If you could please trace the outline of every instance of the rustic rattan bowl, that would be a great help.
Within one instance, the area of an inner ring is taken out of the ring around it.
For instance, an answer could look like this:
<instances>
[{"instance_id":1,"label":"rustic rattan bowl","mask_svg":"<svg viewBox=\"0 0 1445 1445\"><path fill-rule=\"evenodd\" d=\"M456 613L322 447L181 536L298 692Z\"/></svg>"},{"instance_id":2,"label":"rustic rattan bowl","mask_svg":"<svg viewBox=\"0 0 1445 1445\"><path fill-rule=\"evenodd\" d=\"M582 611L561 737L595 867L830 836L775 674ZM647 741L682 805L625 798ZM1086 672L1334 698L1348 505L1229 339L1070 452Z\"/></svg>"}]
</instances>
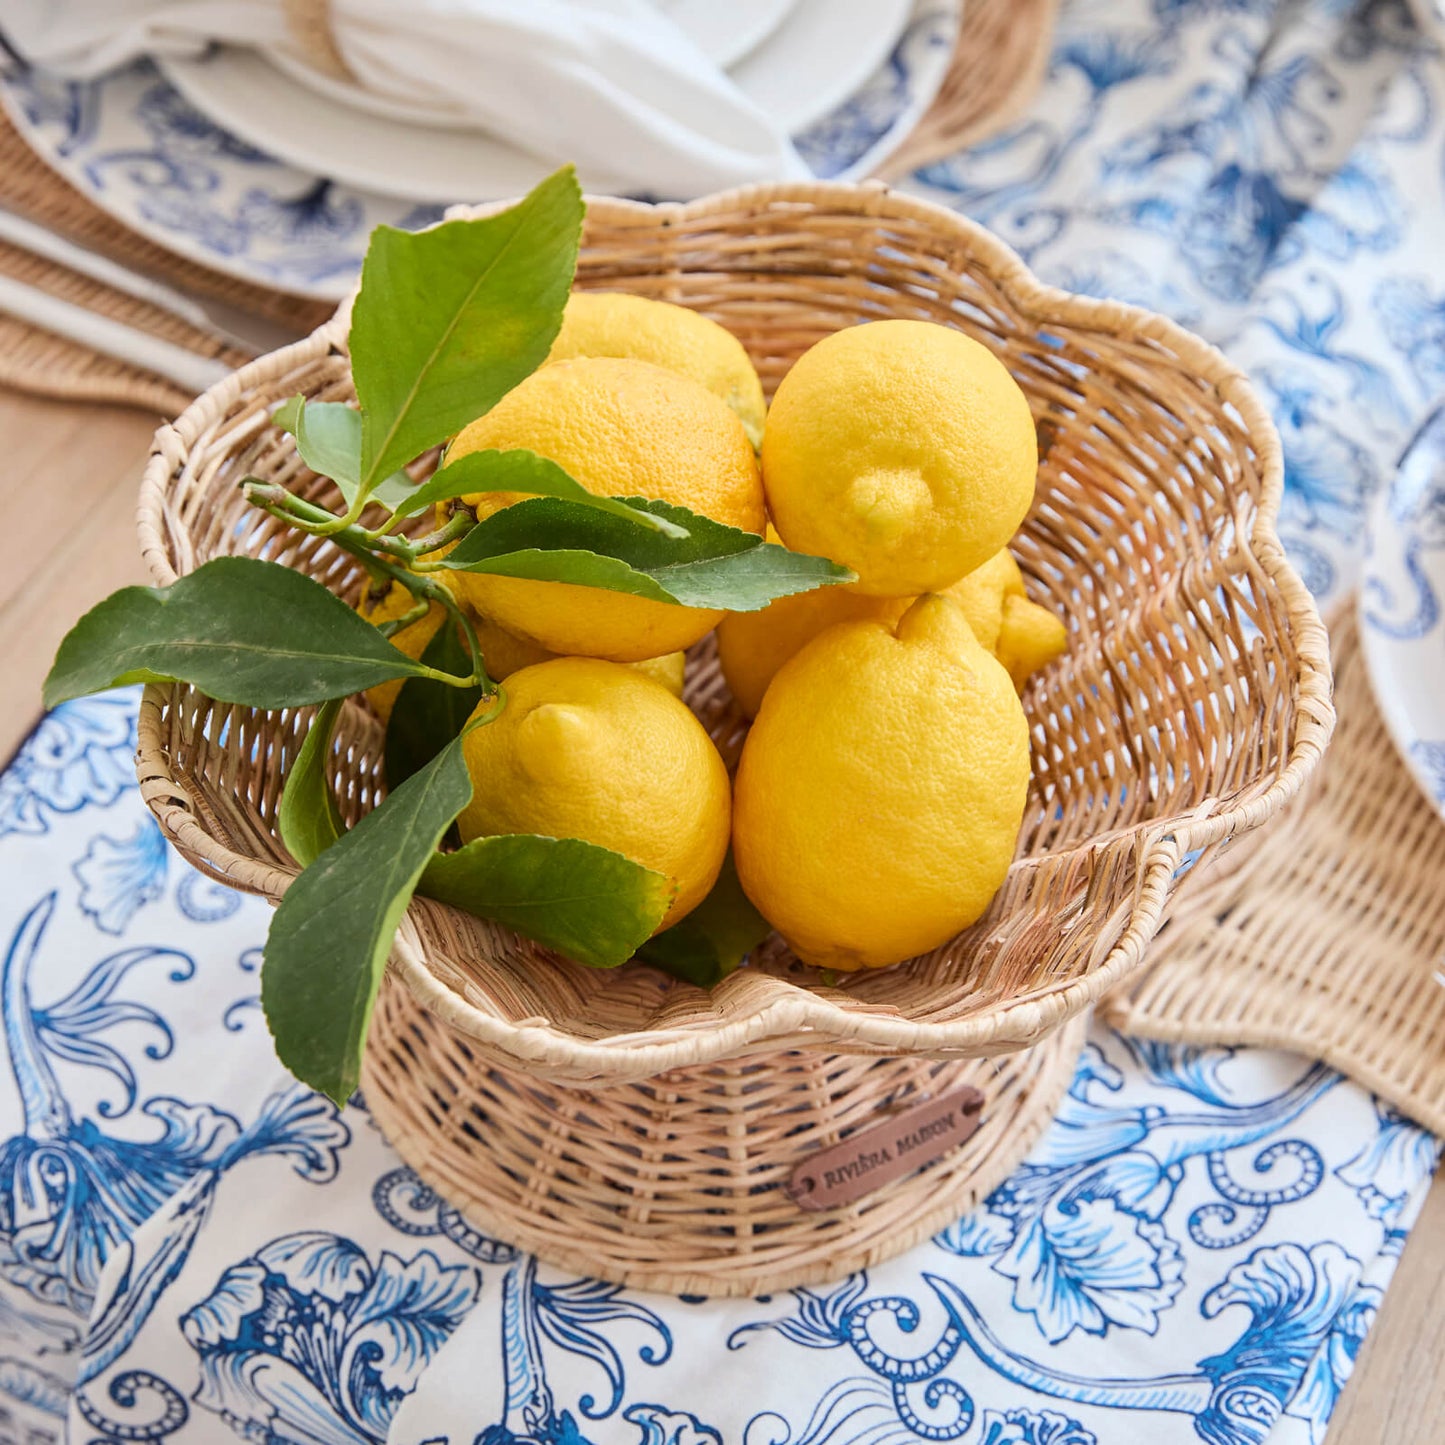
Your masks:
<instances>
[{"instance_id":1,"label":"rustic rattan bowl","mask_svg":"<svg viewBox=\"0 0 1445 1445\"><path fill-rule=\"evenodd\" d=\"M955 325L997 351L1030 397L1041 443L1037 501L1015 545L1033 596L1067 618L1070 650L1027 688L1035 773L1016 861L985 918L941 949L899 967L826 983L774 938L747 967L708 993L637 965L602 973L570 964L509 932L425 899L415 901L401 926L372 1034L364 1085L369 1105L401 1153L487 1230L590 1272L683 1291L742 1292L840 1273L905 1246L997 1181L1042 1129L1073 1064L1084 1010L1139 965L1175 891L1210 850L1261 824L1296 790L1325 747L1332 722L1327 634L1274 533L1282 477L1276 433L1241 375L1210 347L1159 316L1042 287L1000 241L957 215L878 187L814 184L746 189L683 206L590 201L577 283L684 303L722 322L748 346L769 392L803 349L843 325L903 316ZM360 579L349 558L247 509L236 483L250 473L323 494L268 414L286 396L351 397L343 316L310 338L241 369L160 430L142 489L139 532L151 573L162 584L223 552L283 559L353 597ZM180 851L214 878L277 899L297 871L275 834L276 799L308 718L217 706L186 687L147 689L139 763L144 795ZM936 1167L843 1208L803 1215L779 1187L802 1152L844 1136L878 1110L965 1079L989 1097L979 1135ZM376 802L381 730L359 702L344 714L333 780L351 819ZM731 759L745 732L705 643L690 665L689 700Z\"/></svg>"}]
</instances>

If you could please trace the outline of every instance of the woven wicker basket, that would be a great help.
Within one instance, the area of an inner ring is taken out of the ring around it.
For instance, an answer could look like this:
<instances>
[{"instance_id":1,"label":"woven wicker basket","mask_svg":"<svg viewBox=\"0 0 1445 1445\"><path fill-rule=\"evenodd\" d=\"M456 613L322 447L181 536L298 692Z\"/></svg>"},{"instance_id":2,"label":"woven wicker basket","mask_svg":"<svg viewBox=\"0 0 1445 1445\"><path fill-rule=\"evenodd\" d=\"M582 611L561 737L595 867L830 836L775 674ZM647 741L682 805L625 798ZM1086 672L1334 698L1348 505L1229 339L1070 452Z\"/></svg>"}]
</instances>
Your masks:
<instances>
[{"instance_id":1,"label":"woven wicker basket","mask_svg":"<svg viewBox=\"0 0 1445 1445\"><path fill-rule=\"evenodd\" d=\"M1040 1133L1069 1077L1089 1004L1137 967L1175 889L1202 855L1266 820L1298 787L1325 747L1332 723L1327 635L1273 532L1282 476L1275 432L1241 376L1208 346L1155 315L1042 287L998 240L956 215L875 186L803 185L737 191L682 207L591 201L577 280L582 287L626 290L691 306L722 322L749 347L769 392L804 348L839 327L875 317L917 317L959 327L997 350L1031 399L1042 445L1037 502L1015 546L1034 595L1068 619L1070 652L1028 688L1035 774L1016 862L985 918L931 956L828 986L774 938L751 965L709 993L636 965L606 974L570 965L503 929L418 898L398 934L370 1042L364 1086L371 1111L408 1162L487 1231L575 1268L656 1288L737 1294L840 1274L905 1247L1000 1180ZM360 583L352 563L328 544L287 532L243 503L235 483L249 473L323 493L267 414L286 395L351 396L341 315L306 341L247 366L160 431L141 491L140 534L148 565L160 584L223 552L270 556L306 570L350 598ZM180 851L214 878L277 899L297 871L273 831L278 794L308 717L218 707L186 687L147 689L138 763L144 795ZM808 1148L837 1141L887 1107L964 1081L985 1090L985 1125L938 1165L844 1207L804 1215L779 1187ZM351 819L377 801L380 728L359 703L344 713L333 781ZM689 700L731 760L744 730L704 643L690 666Z\"/></svg>"}]
</instances>

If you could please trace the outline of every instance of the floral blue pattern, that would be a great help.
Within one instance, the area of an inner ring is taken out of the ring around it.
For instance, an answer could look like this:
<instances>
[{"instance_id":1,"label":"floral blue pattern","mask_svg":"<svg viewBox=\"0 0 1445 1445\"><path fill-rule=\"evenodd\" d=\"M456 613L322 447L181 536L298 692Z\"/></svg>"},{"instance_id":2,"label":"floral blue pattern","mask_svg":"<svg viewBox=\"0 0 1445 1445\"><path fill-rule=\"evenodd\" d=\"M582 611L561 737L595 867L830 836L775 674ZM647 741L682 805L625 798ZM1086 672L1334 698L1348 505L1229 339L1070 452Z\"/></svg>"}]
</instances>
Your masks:
<instances>
[{"instance_id":1,"label":"floral blue pattern","mask_svg":"<svg viewBox=\"0 0 1445 1445\"><path fill-rule=\"evenodd\" d=\"M444 1236L472 1258L490 1264L511 1263L520 1256L514 1247L487 1237L468 1223L458 1210L444 1201L409 1168L404 1166L390 1171L377 1180L372 1190L372 1200L377 1211L397 1232L415 1237Z\"/></svg>"},{"instance_id":2,"label":"floral blue pattern","mask_svg":"<svg viewBox=\"0 0 1445 1445\"><path fill-rule=\"evenodd\" d=\"M1202 333L1245 366L1266 391L1283 436L1288 494L1280 528L1311 585L1325 602L1344 596L1358 573L1360 539L1369 498L1384 486L1409 435L1445 386L1445 308L1432 262L1445 242L1445 203L1439 167L1420 163L1445 149L1445 85L1438 50L1416 30L1405 4L1212 0L1074 0L1062 13L1044 95L1028 114L999 136L920 171L914 188L987 223L1018 248L1045 280L1161 310Z\"/></svg>"},{"instance_id":3,"label":"floral blue pattern","mask_svg":"<svg viewBox=\"0 0 1445 1445\"><path fill-rule=\"evenodd\" d=\"M42 719L36 730L0 778L0 839L9 834L44 835L54 814L71 814L81 809L107 807L134 785L135 693L123 691L64 703Z\"/></svg>"},{"instance_id":4,"label":"floral blue pattern","mask_svg":"<svg viewBox=\"0 0 1445 1445\"><path fill-rule=\"evenodd\" d=\"M282 1236L226 1271L210 1295L181 1318L181 1331L202 1362L196 1403L220 1416L241 1438L314 1439L322 1427L330 1438L365 1445L382 1445L399 1401L410 1392L438 1349L475 1304L481 1281L464 1266L444 1266L425 1249L407 1261L387 1251L374 1264L354 1242L320 1231Z\"/></svg>"},{"instance_id":5,"label":"floral blue pattern","mask_svg":"<svg viewBox=\"0 0 1445 1445\"><path fill-rule=\"evenodd\" d=\"M73 865L72 871L81 884L80 906L101 931L117 936L123 932L138 908L162 896L170 850L158 825L151 819L140 822L130 838L116 839L103 834L94 837L84 857Z\"/></svg>"},{"instance_id":6,"label":"floral blue pattern","mask_svg":"<svg viewBox=\"0 0 1445 1445\"><path fill-rule=\"evenodd\" d=\"M1253 1157L1254 1170L1268 1175L1282 1158L1296 1161L1292 1181L1241 1189L1228 1170L1229 1153L1281 1132L1340 1083L1317 1065L1268 1097L1238 1098L1228 1079L1233 1050L1168 1049L1144 1043L1129 1050L1156 1088L1185 1095L1176 1106L1122 1106L1097 1095L1125 1088L1125 1076L1095 1043L1086 1049L1068 1099L1036 1154L977 1211L939 1233L935 1245L958 1257L983 1261L1011 1281L1013 1310L1033 1317L1041 1341L1056 1346L1077 1330L1102 1336L1118 1330L1155 1335L1185 1289L1185 1248L1169 1231L1177 1193L1189 1191L1192 1207L1182 1217L1195 1244L1211 1251L1231 1250L1260 1234L1275 1209L1309 1199L1325 1182L1320 1152L1297 1139L1277 1139ZM1066 1402L1187 1413L1204 1439L1235 1445L1261 1441L1301 1389L1301 1402L1327 1419L1334 1397L1324 1387L1348 1372L1361 1320L1379 1295L1356 1295L1360 1264L1331 1239L1306 1249L1294 1243L1256 1249L1234 1266L1198 1303L1206 1320L1243 1304L1251 1319L1223 1352L1195 1361L1193 1371L1135 1379L1070 1373L1004 1343L959 1280L926 1270L921 1281L937 1296L945 1314L924 1349L898 1356L876 1342L879 1318L907 1336L918 1331L922 1313L917 1295L867 1295L868 1276L858 1275L826 1293L796 1289L792 1314L744 1325L728 1341L737 1350L757 1331L775 1331L794 1344L813 1349L849 1348L872 1374L889 1383L898 1420L917 1436L948 1441L967 1436L976 1414L971 1372L960 1368L965 1349L1000 1376ZM1405 1125L1431 1154L1396 1158L1408 1145L1390 1132L1404 1121L1382 1110L1377 1138L1338 1171L1379 1219L1394 1168L1432 1167L1433 1141ZM1200 1232L1202 1218L1235 1224L1238 1209L1245 1225L1213 1238ZM1192 1189L1187 1163L1196 1157L1207 1166ZM1204 1181L1223 1199L1192 1203Z\"/></svg>"},{"instance_id":7,"label":"floral blue pattern","mask_svg":"<svg viewBox=\"0 0 1445 1445\"><path fill-rule=\"evenodd\" d=\"M1317 1442L1366 1334L1437 1157L1434 1139L1324 1068L1253 1050L1175 1048L1095 1033L1049 1135L985 1204L909 1254L839 1284L731 1305L643 1294L554 1272L465 1219L400 1162L356 1105L343 1114L280 1074L254 1009L264 906L236 896L228 913L212 885L171 856L163 869L138 866L149 821L135 787L110 764L130 755L134 696L123 715L80 707L49 720L0 781L25 825L0 841L16 892L0 914L11 1114L0 1138L0 1364L0 1402L55 1439L66 1415L76 1440L211 1445L220 1437L348 1445L610 1445L902 1445L922 1439L977 1445L1166 1445L1187 1439L1257 1445L1289 1421Z\"/></svg>"},{"instance_id":8,"label":"floral blue pattern","mask_svg":"<svg viewBox=\"0 0 1445 1445\"><path fill-rule=\"evenodd\" d=\"M876 1342L874 1318L881 1318L906 1335L918 1330L922 1310L912 1296L864 1296L868 1276L856 1276L821 1299L804 1290L800 1318L809 1313L833 1318L830 1332L811 1336L807 1326L789 1333L795 1342L821 1349L847 1343L861 1364L889 1386L898 1421L917 1438L941 1441L960 1440L969 1433L976 1413L967 1370L950 1373L966 1349L996 1374L1046 1396L1117 1410L1188 1413L1199 1436L1218 1445L1259 1445L1307 1377L1310 1392L1322 1390L1320 1352L1355 1301L1360 1264L1332 1241L1306 1251L1293 1243L1254 1252L1202 1298L1199 1309L1207 1320L1238 1304L1250 1317L1227 1351L1199 1360L1193 1371L1141 1378L1075 1375L1008 1350L958 1283L928 1272L921 1277L943 1305L945 1322L927 1350L896 1354ZM1078 1421L1056 1414L1049 1427L1091 1445L1096 1438ZM1334 1369L1342 1363L1332 1352L1326 1362Z\"/></svg>"},{"instance_id":9,"label":"floral blue pattern","mask_svg":"<svg viewBox=\"0 0 1445 1445\"><path fill-rule=\"evenodd\" d=\"M1180 1069L1176 1058L1146 1047L1139 1052L1159 1083L1181 1090L1186 1102L1214 1105L1196 1113L1183 1106L1156 1122L1143 1110L1114 1108L1096 1095L1122 1087L1122 1074L1090 1045L1058 1118L1056 1154L1047 1148L989 1199L984 1209L945 1231L939 1242L961 1254L994 1257L993 1269L1013 1281L1013 1307L1033 1315L1048 1342L1059 1343L1076 1330L1104 1336L1114 1325L1151 1332L1182 1289L1182 1247L1161 1224L1191 1159L1202 1156L1209 1185L1218 1197L1195 1205L1186 1222L1193 1243L1209 1250L1237 1245L1261 1232L1274 1208L1309 1196L1319 1185L1323 1170L1317 1151L1301 1140L1278 1139L1253 1158L1253 1169L1267 1175L1282 1158L1296 1161L1296 1177L1282 1187L1247 1189L1230 1175L1229 1153L1278 1131L1337 1082L1329 1072L1316 1067L1276 1098L1234 1106L1217 1092L1209 1069Z\"/></svg>"}]
</instances>

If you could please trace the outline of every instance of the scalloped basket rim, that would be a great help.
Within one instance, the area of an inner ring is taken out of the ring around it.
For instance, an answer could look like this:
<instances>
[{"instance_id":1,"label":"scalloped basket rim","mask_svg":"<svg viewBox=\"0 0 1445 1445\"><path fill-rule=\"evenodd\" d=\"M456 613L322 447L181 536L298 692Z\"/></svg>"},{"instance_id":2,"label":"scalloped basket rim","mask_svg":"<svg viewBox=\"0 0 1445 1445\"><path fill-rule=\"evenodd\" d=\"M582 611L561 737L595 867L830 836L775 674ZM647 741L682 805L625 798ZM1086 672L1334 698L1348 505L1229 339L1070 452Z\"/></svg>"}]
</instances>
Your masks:
<instances>
[{"instance_id":1,"label":"scalloped basket rim","mask_svg":"<svg viewBox=\"0 0 1445 1445\"><path fill-rule=\"evenodd\" d=\"M1235 411L1255 446L1261 486L1242 548L1273 587L1290 622L1302 668L1294 683L1298 715L1284 761L1262 794L1215 811L1211 800L1183 820L1142 821L1122 830L1137 837L1135 894L1128 918L1103 957L1079 977L1052 981L986 1013L940 1023L921 1023L866 1007L850 1008L785 979L741 971L712 992L727 1004L744 995L724 1022L704 1032L693 1026L584 1039L543 1019L510 1021L478 1009L430 970L420 946L413 909L403 918L390 965L421 1003L500 1057L560 1077L638 1080L672 1069L789 1047L873 1053L949 1056L982 1055L1025 1048L1103 995L1138 965L1163 916L1174 873L1187 855L1261 824L1296 793L1327 745L1333 724L1328 639L1312 598L1286 557L1274 528L1283 492L1282 449L1273 423L1242 373L1215 348L1167 318L1128 304L1071 294L1041 282L1007 244L973 221L937 205L872 182L779 184L746 187L685 203L652 203L588 196L588 219L667 228L722 212L832 211L843 216L922 221L964 261L984 272L1019 316L1041 326L1062 323L1107 335L1123 330L1168 348ZM173 423L159 428L141 486L138 527L145 561L158 586L177 580L163 530L169 481L195 444L254 383L332 352L344 354L351 293L330 321L292 345L252 361L196 399ZM260 876L247 885L277 900L294 874L228 850L195 822L194 799L163 769L141 776L147 800L168 832L223 877L239 865ZM140 756L164 755L158 724L171 690L153 685L145 689ZM451 209L447 217L486 215L511 202ZM1092 837L1050 857L1087 852L1101 843Z\"/></svg>"}]
</instances>

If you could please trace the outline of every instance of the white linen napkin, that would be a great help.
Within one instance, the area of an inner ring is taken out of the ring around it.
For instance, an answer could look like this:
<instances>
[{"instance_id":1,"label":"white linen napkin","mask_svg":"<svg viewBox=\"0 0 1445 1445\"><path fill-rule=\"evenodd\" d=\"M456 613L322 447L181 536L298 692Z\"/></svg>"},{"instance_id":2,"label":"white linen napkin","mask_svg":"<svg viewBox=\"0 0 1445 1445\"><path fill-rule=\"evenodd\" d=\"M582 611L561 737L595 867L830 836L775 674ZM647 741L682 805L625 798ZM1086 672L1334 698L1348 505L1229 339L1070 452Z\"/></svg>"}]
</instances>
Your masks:
<instances>
[{"instance_id":1,"label":"white linen napkin","mask_svg":"<svg viewBox=\"0 0 1445 1445\"><path fill-rule=\"evenodd\" d=\"M311 13L329 18L332 41L353 83L376 95L471 118L477 126L548 160L615 177L622 188L682 199L732 185L809 176L787 136L669 19L647 0L413 0L331 0ZM195 56L215 41L298 55L297 32L288 21L285 0L5 0L0 17L8 42L30 62L77 79L93 78L144 54Z\"/></svg>"}]
</instances>

